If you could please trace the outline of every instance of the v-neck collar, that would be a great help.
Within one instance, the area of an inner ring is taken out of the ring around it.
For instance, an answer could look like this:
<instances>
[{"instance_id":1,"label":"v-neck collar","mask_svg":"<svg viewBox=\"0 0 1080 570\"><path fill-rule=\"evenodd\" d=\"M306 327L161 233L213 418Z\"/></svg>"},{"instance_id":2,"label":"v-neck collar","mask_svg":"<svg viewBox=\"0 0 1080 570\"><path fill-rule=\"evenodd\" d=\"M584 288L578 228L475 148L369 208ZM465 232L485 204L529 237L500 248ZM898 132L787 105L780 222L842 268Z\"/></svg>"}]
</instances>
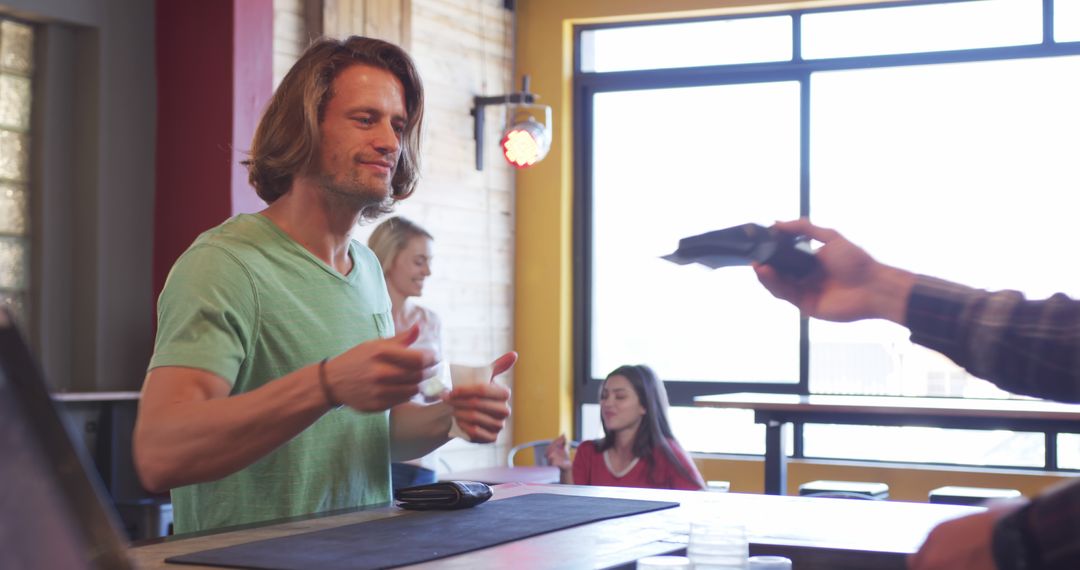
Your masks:
<instances>
[{"instance_id":1,"label":"v-neck collar","mask_svg":"<svg viewBox=\"0 0 1080 570\"><path fill-rule=\"evenodd\" d=\"M261 224L277 235L291 248L326 272L338 279L349 282L354 281L359 273L359 260L355 250L356 245L355 240L349 239L348 253L351 263L351 268L348 274L342 274L335 268L314 254L294 239L270 219L261 213L255 214L241 214L245 216L252 216Z\"/></svg>"},{"instance_id":2,"label":"v-neck collar","mask_svg":"<svg viewBox=\"0 0 1080 570\"><path fill-rule=\"evenodd\" d=\"M609 455L610 449L603 452L603 457L605 465L610 474L617 478L621 478L627 475L638 463L640 459L639 457L635 457L624 469L618 472L612 466Z\"/></svg>"}]
</instances>

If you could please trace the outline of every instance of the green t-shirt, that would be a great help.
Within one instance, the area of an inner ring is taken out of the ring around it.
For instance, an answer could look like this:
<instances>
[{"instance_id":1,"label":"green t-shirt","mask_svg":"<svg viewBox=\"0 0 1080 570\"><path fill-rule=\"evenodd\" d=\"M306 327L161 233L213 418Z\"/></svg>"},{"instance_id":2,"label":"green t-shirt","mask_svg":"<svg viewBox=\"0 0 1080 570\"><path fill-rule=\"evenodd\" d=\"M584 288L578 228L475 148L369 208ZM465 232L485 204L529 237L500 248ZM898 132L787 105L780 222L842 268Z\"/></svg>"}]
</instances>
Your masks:
<instances>
[{"instance_id":1,"label":"green t-shirt","mask_svg":"<svg viewBox=\"0 0 1080 570\"><path fill-rule=\"evenodd\" d=\"M149 367L180 366L205 369L232 383L232 395L250 391L304 366L342 353L360 343L393 334L391 306L379 261L369 249L354 241L349 247L354 269L345 277L306 250L264 216L242 214L200 235L173 267L159 300L156 345ZM172 489L175 532L190 532L343 508L382 503L389 501L389 413L360 413L344 408L329 412L290 441L248 467L219 480ZM227 443L234 446L244 446L243 440Z\"/></svg>"}]
</instances>

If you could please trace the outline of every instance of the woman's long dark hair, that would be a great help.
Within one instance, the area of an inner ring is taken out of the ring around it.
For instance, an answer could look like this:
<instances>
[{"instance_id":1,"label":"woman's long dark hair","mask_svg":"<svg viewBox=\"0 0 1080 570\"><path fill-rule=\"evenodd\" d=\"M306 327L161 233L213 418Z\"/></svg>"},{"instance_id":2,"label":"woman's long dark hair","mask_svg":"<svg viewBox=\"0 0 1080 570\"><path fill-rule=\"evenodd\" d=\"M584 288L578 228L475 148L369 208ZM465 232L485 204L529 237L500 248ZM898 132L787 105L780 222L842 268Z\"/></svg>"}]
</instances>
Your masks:
<instances>
[{"instance_id":1,"label":"woman's long dark hair","mask_svg":"<svg viewBox=\"0 0 1080 570\"><path fill-rule=\"evenodd\" d=\"M676 455L670 443L674 438L667 416L668 402L666 390L662 382L651 368L645 365L623 365L609 373L601 387L601 391L612 376L621 376L626 378L634 389L645 412L632 443L632 451L635 456L646 460L648 477L651 482L661 485L665 482L655 480L655 463L653 455L653 447L658 447L679 473L691 481L701 482L698 476L688 470ZM615 447L615 434L608 431L606 425L602 427L606 435L596 443L600 452Z\"/></svg>"}]
</instances>

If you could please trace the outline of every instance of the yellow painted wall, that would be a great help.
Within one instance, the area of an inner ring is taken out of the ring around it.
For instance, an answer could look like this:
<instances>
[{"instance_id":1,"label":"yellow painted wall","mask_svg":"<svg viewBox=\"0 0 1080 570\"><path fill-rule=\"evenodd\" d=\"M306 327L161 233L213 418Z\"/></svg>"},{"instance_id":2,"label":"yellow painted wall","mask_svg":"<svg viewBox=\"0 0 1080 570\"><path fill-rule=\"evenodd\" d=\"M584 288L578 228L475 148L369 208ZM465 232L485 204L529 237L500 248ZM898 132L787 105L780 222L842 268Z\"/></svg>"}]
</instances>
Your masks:
<instances>
[{"instance_id":1,"label":"yellow painted wall","mask_svg":"<svg viewBox=\"0 0 1080 570\"><path fill-rule=\"evenodd\" d=\"M521 357L515 369L513 430L515 444L572 432L573 411L572 398L572 176L572 32L574 24L714 15L854 3L849 0L788 2L760 0L518 0L517 75L530 74L533 92L553 108L554 136L550 155L536 166L517 174L516 211L514 344ZM929 488L950 484L1016 488L1028 495L1059 479L1052 476L973 473L965 471L855 467L817 462L792 463L789 480L795 486L813 478L889 482L893 498L924 501ZM763 486L760 461L698 461L707 479L731 480L733 491L760 492Z\"/></svg>"}]
</instances>

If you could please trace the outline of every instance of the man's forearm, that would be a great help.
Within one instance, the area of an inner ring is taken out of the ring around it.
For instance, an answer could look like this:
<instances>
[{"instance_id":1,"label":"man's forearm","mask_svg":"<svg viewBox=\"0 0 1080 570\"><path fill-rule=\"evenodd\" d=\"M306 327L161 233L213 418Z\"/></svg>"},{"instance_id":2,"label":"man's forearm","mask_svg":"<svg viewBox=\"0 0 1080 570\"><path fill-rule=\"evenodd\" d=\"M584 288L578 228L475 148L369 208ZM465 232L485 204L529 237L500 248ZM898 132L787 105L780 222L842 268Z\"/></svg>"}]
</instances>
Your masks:
<instances>
[{"instance_id":1,"label":"man's forearm","mask_svg":"<svg viewBox=\"0 0 1080 570\"><path fill-rule=\"evenodd\" d=\"M395 461L405 461L419 458L433 451L450 440L448 434L451 427L452 407L443 402L427 405L408 402L394 407L390 413L391 459Z\"/></svg>"},{"instance_id":2,"label":"man's forearm","mask_svg":"<svg viewBox=\"0 0 1080 570\"><path fill-rule=\"evenodd\" d=\"M883 318L902 325L906 325L906 316L909 297L917 277L911 272L882 264L878 264L874 269L874 273L866 292L869 299L868 303L872 308L871 316L875 318Z\"/></svg>"},{"instance_id":3,"label":"man's forearm","mask_svg":"<svg viewBox=\"0 0 1080 570\"><path fill-rule=\"evenodd\" d=\"M1080 402L1080 302L1059 294L1045 300L1027 300L1017 291L988 292L933 278L921 277L913 290L907 311L908 325L914 342L942 353L974 375L991 381L1010 392L1068 402Z\"/></svg>"},{"instance_id":4,"label":"man's forearm","mask_svg":"<svg viewBox=\"0 0 1080 570\"><path fill-rule=\"evenodd\" d=\"M153 491L163 491L180 486L219 479L250 465L299 434L330 409L318 385L316 366L309 366L273 381L251 392L229 397L216 397L145 390L133 442L136 466L144 486ZM153 371L146 382L169 382L175 379L164 376L155 377Z\"/></svg>"}]
</instances>

